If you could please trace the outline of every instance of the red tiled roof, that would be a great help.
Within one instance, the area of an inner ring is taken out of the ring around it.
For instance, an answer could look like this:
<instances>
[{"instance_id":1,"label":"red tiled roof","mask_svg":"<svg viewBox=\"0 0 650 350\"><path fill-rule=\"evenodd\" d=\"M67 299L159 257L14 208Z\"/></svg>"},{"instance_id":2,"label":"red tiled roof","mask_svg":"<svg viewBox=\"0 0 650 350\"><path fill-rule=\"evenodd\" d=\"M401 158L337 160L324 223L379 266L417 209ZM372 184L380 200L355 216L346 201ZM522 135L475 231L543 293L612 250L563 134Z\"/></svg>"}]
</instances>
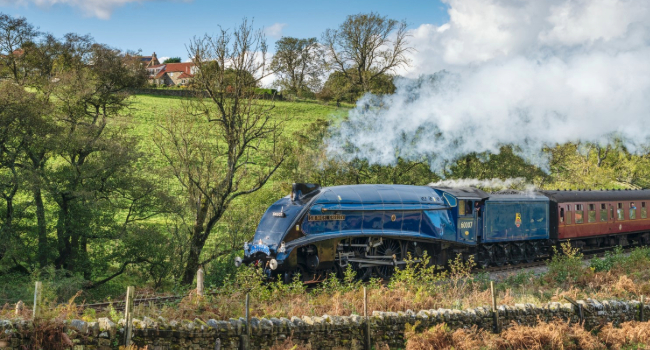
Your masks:
<instances>
[{"instance_id":1,"label":"red tiled roof","mask_svg":"<svg viewBox=\"0 0 650 350\"><path fill-rule=\"evenodd\" d=\"M184 63L171 63L152 66L147 68L155 68L162 67L162 69L156 74L155 79L161 78L164 74L174 72L181 72L181 75L177 78L190 78L194 76L191 72L194 63L190 62L186 62Z\"/></svg>"},{"instance_id":2,"label":"red tiled roof","mask_svg":"<svg viewBox=\"0 0 650 350\"><path fill-rule=\"evenodd\" d=\"M191 74L191 69L194 65L194 63L190 62L185 62L183 63L170 63L166 64L166 66L164 70L168 72L184 72L190 74Z\"/></svg>"}]
</instances>

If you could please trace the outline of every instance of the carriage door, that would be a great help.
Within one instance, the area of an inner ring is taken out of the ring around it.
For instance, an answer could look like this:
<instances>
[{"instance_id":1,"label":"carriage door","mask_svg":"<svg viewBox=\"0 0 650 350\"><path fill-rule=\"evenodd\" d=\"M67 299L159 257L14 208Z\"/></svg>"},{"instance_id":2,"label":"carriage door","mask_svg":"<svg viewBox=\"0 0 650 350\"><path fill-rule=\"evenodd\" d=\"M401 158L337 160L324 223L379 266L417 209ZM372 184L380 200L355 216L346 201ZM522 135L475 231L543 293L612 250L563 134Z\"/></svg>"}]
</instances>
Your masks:
<instances>
[{"instance_id":1,"label":"carriage door","mask_svg":"<svg viewBox=\"0 0 650 350\"><path fill-rule=\"evenodd\" d=\"M474 243L476 240L476 220L474 206L474 202L471 200L458 199L458 233L457 237L459 242L468 243Z\"/></svg>"}]
</instances>

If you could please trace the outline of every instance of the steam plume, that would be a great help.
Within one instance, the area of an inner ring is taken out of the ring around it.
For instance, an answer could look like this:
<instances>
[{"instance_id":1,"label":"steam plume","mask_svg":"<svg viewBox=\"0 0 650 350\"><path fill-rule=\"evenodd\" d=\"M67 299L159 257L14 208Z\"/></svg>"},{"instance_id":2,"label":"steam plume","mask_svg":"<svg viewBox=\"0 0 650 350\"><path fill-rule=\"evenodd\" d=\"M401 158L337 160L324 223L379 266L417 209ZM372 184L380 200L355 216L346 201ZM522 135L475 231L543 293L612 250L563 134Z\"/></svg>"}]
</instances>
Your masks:
<instances>
[{"instance_id":1,"label":"steam plume","mask_svg":"<svg viewBox=\"0 0 650 350\"><path fill-rule=\"evenodd\" d=\"M419 51L414 56L412 69L400 73L405 77L396 80L397 93L382 97L367 95L360 100L348 119L334 128L328 147L329 153L346 158L364 158L375 164L394 164L399 156L408 160L428 158L434 170L439 170L446 163L472 152L498 153L501 145L514 144L518 153L531 163L546 168L547 161L541 152L543 147L570 142L590 142L604 145L614 138L622 138L628 150L635 152L650 142L650 3L645 0L556 0L548 1L526 0L448 0L450 22L441 26L423 25L413 31L413 46Z\"/></svg>"}]
</instances>

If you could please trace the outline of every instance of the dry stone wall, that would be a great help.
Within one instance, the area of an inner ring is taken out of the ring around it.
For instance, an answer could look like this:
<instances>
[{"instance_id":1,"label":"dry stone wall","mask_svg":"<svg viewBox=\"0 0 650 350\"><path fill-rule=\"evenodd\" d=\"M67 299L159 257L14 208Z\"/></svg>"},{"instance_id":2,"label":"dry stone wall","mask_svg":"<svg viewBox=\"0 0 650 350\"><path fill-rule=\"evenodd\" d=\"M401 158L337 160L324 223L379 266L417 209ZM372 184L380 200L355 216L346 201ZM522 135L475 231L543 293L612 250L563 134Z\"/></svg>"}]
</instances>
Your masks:
<instances>
[{"instance_id":1,"label":"dry stone wall","mask_svg":"<svg viewBox=\"0 0 650 350\"><path fill-rule=\"evenodd\" d=\"M204 91L200 91L184 89L149 89L144 88L140 89L134 89L130 90L131 93L136 94L156 95L161 96L171 96L187 98L191 98L200 95L205 98L209 97L208 93ZM281 94L271 95L267 94L263 94L255 97L259 99L281 101L285 100Z\"/></svg>"},{"instance_id":2,"label":"dry stone wall","mask_svg":"<svg viewBox=\"0 0 650 350\"><path fill-rule=\"evenodd\" d=\"M250 349L265 349L276 343L292 342L311 345L315 349L332 349L337 348L364 349L366 322L364 317L357 316L325 316L320 317L264 318L251 318ZM184 349L240 349L246 340L246 323L243 318L218 321L211 319L206 322L200 319L176 321L169 321L161 317L155 318L133 319L133 342L139 346L157 350ZM539 306L528 304L517 304L513 306L498 306L498 312L501 328L505 328L514 323L529 325L535 325L539 320L548 321L556 319L574 322L584 321L585 328L590 329L605 323L619 324L623 322L640 319L641 303L637 301L598 301L589 299L577 302L581 307L568 303L551 303ZM494 314L487 306L462 311L446 309L398 312L374 312L369 318L371 343L385 343L391 347L403 347L405 343L404 334L406 325L415 325L418 331L445 322L451 329L476 327L492 330L494 325ZM96 322L87 322L75 320L62 324L61 329L75 350L90 349L115 349L124 344L125 324L123 319L117 324L106 318L101 318ZM0 349L21 349L31 347L35 326L31 322L22 320L0 320ZM644 320L650 315L650 306L643 306Z\"/></svg>"}]
</instances>

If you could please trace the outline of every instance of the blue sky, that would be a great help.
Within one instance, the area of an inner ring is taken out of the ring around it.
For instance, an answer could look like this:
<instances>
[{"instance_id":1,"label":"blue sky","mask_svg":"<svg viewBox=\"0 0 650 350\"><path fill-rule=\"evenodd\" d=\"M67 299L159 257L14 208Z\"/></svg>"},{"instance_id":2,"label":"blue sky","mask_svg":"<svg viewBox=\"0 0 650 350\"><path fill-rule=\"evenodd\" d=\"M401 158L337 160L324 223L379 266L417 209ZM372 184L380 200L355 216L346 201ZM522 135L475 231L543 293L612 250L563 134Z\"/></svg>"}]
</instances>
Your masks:
<instances>
[{"instance_id":1,"label":"blue sky","mask_svg":"<svg viewBox=\"0 0 650 350\"><path fill-rule=\"evenodd\" d=\"M43 31L59 36L69 32L92 35L96 41L122 49L138 50L147 55L154 51L161 57L181 57L184 61L187 57L185 46L193 36L216 32L217 25L232 27L239 23L243 17L254 18L256 27L262 26L270 30L281 28L281 35L299 37L318 37L327 28L335 27L351 14L374 11L395 19L406 19L412 29L424 23L440 25L448 21L447 6L438 0L422 1L352 1L348 0L308 1L287 0L283 1L225 1L203 0L182 1L98 0L0 0L0 12L16 16L24 16ZM275 30L276 35L267 35L271 50L279 32Z\"/></svg>"}]
</instances>

